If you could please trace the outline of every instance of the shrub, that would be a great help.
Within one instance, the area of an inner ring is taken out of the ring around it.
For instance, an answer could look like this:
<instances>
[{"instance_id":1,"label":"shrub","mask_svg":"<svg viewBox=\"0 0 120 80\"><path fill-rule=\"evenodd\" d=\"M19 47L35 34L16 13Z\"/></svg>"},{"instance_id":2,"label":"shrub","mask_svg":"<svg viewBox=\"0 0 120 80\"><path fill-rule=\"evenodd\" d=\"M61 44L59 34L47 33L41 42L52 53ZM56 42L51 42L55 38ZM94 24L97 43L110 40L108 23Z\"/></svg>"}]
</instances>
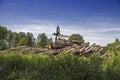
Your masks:
<instances>
[{"instance_id":1,"label":"shrub","mask_svg":"<svg viewBox=\"0 0 120 80\"><path fill-rule=\"evenodd\" d=\"M43 54L38 55L30 54L26 55L18 53L11 53L7 54L4 54L0 55L0 80L37 80L119 80L120 68L120 58L119 60L120 54L116 53L119 56L114 56L111 58L106 60L99 55L100 54L95 53L89 57L87 58L82 56L82 57L71 55L70 53L58 55L59 56L55 56L41 55Z\"/></svg>"}]
</instances>

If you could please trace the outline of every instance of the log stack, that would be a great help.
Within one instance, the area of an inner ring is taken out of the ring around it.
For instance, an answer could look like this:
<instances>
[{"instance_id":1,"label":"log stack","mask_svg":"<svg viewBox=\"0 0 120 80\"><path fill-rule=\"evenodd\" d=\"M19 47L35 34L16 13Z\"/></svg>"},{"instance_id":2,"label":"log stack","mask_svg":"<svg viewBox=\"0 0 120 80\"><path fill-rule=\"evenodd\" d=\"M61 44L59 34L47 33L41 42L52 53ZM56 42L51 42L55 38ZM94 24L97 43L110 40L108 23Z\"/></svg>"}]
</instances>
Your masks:
<instances>
[{"instance_id":1,"label":"log stack","mask_svg":"<svg viewBox=\"0 0 120 80\"><path fill-rule=\"evenodd\" d=\"M10 52L11 51L16 52L20 52L24 54L32 54L30 53L35 54L39 54L52 55L56 55L66 53L72 53L76 55L80 56L84 55L82 56L88 56L93 53L95 52L100 53L101 53L103 49L100 45L96 45L95 43L91 45L90 46L89 42L82 42L84 43L75 44L75 43L66 47L58 49L53 49L39 48L35 48L31 47L21 46L15 48L11 48L7 51Z\"/></svg>"},{"instance_id":2,"label":"log stack","mask_svg":"<svg viewBox=\"0 0 120 80\"><path fill-rule=\"evenodd\" d=\"M65 40L64 36L65 37L67 37L68 39L69 36L64 35L60 33L60 29L59 26L57 26L55 34L54 32L53 35L55 35L55 42L51 45L51 49L41 48L37 48L22 46L11 48L5 51L7 52L4 53L8 53L12 51L15 52L19 52L25 54L40 54L40 53L48 55L56 55L66 53L73 53L73 54L81 56L81 55L85 56L89 56L91 54L95 52L100 53L101 53L103 49L100 45L96 45L95 43L91 45L90 46L89 42L80 41L74 40Z\"/></svg>"},{"instance_id":3,"label":"log stack","mask_svg":"<svg viewBox=\"0 0 120 80\"><path fill-rule=\"evenodd\" d=\"M66 48L58 49L58 51L59 49L58 54L61 53L66 53L70 52L74 54L78 55L82 56L80 55L88 56L93 53L95 52L100 53L101 53L103 49L100 45L96 45L95 43L91 45L89 45L89 42L83 42L85 43L78 44L74 44L70 46L64 47ZM60 52L59 53L59 51L60 51ZM54 53L53 52L53 54L54 54Z\"/></svg>"}]
</instances>

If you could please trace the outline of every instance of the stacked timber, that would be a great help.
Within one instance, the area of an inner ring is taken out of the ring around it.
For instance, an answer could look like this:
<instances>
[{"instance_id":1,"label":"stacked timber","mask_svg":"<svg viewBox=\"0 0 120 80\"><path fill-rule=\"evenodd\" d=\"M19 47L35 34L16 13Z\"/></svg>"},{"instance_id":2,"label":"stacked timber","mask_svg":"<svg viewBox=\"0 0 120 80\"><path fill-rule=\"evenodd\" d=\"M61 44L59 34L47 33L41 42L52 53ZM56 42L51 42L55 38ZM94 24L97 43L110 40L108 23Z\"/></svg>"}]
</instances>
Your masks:
<instances>
[{"instance_id":1,"label":"stacked timber","mask_svg":"<svg viewBox=\"0 0 120 80\"><path fill-rule=\"evenodd\" d=\"M13 48L11 48L8 50L6 51L8 52L12 51L15 52L19 52L25 54L39 54L52 55L56 55L66 53L66 54L73 53L73 54L81 56L81 55L85 56L89 56L91 54L95 52L100 53L102 52L103 48L99 45L94 44L90 45L89 42L77 42L79 43L75 42L74 43L70 43L71 45L64 46L63 48L53 49L39 48L35 48L31 47L21 46Z\"/></svg>"},{"instance_id":2,"label":"stacked timber","mask_svg":"<svg viewBox=\"0 0 120 80\"><path fill-rule=\"evenodd\" d=\"M57 41L56 39L54 44L53 42L53 49L57 49L64 48L68 46L74 45L75 44L79 45L83 43L85 42L83 41L79 41L73 40L69 41L69 40L58 39ZM85 44L83 44L83 45L84 45Z\"/></svg>"},{"instance_id":3,"label":"stacked timber","mask_svg":"<svg viewBox=\"0 0 120 80\"><path fill-rule=\"evenodd\" d=\"M89 44L88 42L84 42L86 43L82 43L78 45L79 44L74 44L70 46L60 49L60 50L59 54L60 53L70 52L77 55L81 55L88 56L93 53L95 52L99 53L102 52L103 48L99 45L94 44L90 45Z\"/></svg>"}]
</instances>

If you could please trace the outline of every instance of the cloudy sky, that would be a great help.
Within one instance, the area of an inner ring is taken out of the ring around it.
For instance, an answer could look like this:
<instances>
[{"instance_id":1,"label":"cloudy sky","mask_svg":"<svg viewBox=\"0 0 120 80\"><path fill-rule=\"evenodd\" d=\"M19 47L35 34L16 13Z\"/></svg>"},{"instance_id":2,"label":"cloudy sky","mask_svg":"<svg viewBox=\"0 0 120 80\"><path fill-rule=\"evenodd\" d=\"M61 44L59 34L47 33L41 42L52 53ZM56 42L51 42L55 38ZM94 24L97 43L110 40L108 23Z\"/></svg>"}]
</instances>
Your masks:
<instances>
[{"instance_id":1,"label":"cloudy sky","mask_svg":"<svg viewBox=\"0 0 120 80\"><path fill-rule=\"evenodd\" d=\"M49 37L55 37L51 35L54 31L55 33L56 26L59 25L61 29L61 33L68 35L70 35L73 33L78 33L82 35L86 41L89 41L90 43L94 43L102 45L106 45L106 44L114 41L116 37L120 39L120 0L0 0L0 25L4 26L13 31L19 32L22 31L27 32L31 32L36 36L40 33L41 33L45 32L48 36Z\"/></svg>"}]
</instances>

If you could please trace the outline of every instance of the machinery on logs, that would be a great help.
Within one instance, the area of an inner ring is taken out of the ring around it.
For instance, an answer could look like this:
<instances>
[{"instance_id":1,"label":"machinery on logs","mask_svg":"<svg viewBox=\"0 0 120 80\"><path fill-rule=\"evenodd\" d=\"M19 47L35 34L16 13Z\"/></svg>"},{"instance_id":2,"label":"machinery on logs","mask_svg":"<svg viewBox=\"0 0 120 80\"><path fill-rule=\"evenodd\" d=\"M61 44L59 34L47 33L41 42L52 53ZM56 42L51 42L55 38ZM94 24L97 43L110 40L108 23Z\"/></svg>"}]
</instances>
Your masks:
<instances>
[{"instance_id":1,"label":"machinery on logs","mask_svg":"<svg viewBox=\"0 0 120 80\"><path fill-rule=\"evenodd\" d=\"M104 50L103 49L100 45L96 45L95 43L90 45L89 42L79 41L66 39L64 38L69 38L69 36L64 35L60 33L60 28L61 27L57 26L56 32L53 33L54 36L55 34L55 39L54 43L51 44L51 49L43 48L35 48L31 47L21 46L15 48L11 48L6 52L14 51L18 51L24 53L28 53L39 54L39 53L51 55L56 55L64 53L69 53L69 52L74 54L77 55L81 56L81 55L85 56L89 56L91 54L95 52L100 53Z\"/></svg>"},{"instance_id":2,"label":"machinery on logs","mask_svg":"<svg viewBox=\"0 0 120 80\"><path fill-rule=\"evenodd\" d=\"M69 36L61 34L60 31L60 27L58 26L57 25L56 32L55 32L51 35L55 35L55 41L52 45L53 50L54 49L58 49L62 48L73 45L74 44L78 44L78 45L82 43L84 43L84 41L80 41L72 40L67 40L64 38L69 38Z\"/></svg>"},{"instance_id":3,"label":"machinery on logs","mask_svg":"<svg viewBox=\"0 0 120 80\"><path fill-rule=\"evenodd\" d=\"M66 39L68 40L65 39L66 37L69 38L69 36L64 35L60 33L60 28L61 27L57 26L56 30L57 31L52 34L55 35L55 41L52 45L52 48L55 49L60 50L61 53L62 51L65 52L72 52L78 55L89 55L91 53L95 52L99 53L102 52L103 48L99 45L96 45L95 43L91 45L90 46L89 42L79 41L74 40L70 40Z\"/></svg>"}]
</instances>

